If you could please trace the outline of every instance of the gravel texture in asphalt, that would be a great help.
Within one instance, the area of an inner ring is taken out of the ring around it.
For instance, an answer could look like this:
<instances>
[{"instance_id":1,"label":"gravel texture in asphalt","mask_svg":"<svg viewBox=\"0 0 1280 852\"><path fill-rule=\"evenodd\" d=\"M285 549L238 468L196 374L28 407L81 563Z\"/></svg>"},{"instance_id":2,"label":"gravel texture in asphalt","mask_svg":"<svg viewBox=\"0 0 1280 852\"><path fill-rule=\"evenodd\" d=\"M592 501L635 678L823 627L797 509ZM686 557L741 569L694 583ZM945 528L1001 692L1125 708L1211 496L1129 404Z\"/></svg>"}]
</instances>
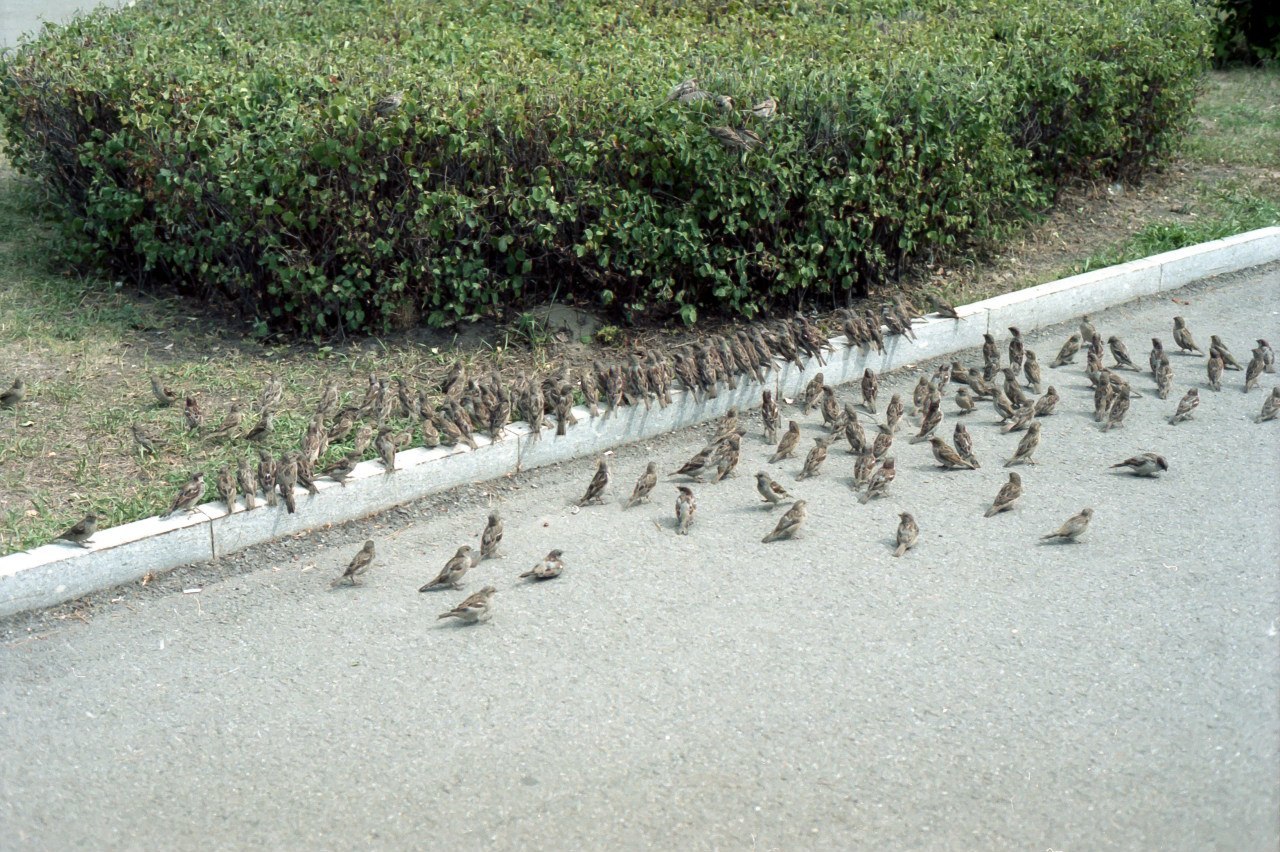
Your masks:
<instances>
[{"instance_id":1,"label":"gravel texture in asphalt","mask_svg":"<svg viewBox=\"0 0 1280 852\"><path fill-rule=\"evenodd\" d=\"M984 519L1022 433L1000 434L989 402L966 418L982 468L943 472L906 420L892 447L899 472L886 497L860 506L850 485L854 459L839 440L817 478L795 481L822 418L783 407L805 433L797 457L772 465L753 411L737 474L718 484L691 483L699 508L689 536L675 536L673 471L704 444L713 426L622 449L612 456L613 483L604 505L574 508L596 466L591 458L441 495L371 519L272 544L70 605L0 622L1 818L7 848L588 848L1275 849L1280 841L1280 422L1253 422L1279 375L1242 394L1243 373L1229 372L1221 393L1208 390L1204 359L1174 353L1171 317L1184 315L1202 348L1216 332L1243 363L1258 336L1280 344L1280 271L1274 266L1116 308L1092 318L1104 337L1118 333L1144 368L1153 334L1170 348L1176 379L1170 399L1158 400L1150 373L1128 374L1138 393L1122 429L1100 431L1082 364L1047 369L1074 323L1028 337L1063 400L1044 426L1036 465L1019 466L1026 494L1012 511ZM418 592L462 543L477 546L489 510L505 518L504 558L480 563L457 591ZM762 468L808 504L808 520L796 540L761 544L785 508L765 509L753 487ZM436 617L488 583L497 587L491 621L470 627ZM1143 450L1163 453L1171 468L1157 479L1132 478L1107 467ZM1040 537L1086 506L1096 513L1078 544L1040 544ZM378 556L359 586L329 587L368 536ZM663 472L652 503L624 511L621 505L650 458ZM565 574L543 584L515 579L554 547L565 551ZM891 556L900 511L918 519L920 540L902 559ZM880 410L894 391L909 399L922 366L885 377ZM1195 385L1203 401L1193 420L1169 426L1178 398ZM940 433L950 439L958 415L950 387Z\"/></svg>"}]
</instances>

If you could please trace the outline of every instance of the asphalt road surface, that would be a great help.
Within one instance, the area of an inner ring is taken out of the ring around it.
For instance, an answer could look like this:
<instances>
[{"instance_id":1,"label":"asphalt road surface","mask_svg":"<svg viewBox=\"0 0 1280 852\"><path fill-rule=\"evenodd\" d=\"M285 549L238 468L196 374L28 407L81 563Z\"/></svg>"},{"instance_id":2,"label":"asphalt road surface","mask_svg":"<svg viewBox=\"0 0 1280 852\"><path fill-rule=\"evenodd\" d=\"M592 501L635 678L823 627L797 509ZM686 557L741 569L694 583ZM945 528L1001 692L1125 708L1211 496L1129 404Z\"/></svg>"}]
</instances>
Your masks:
<instances>
[{"instance_id":1,"label":"asphalt road surface","mask_svg":"<svg viewBox=\"0 0 1280 852\"><path fill-rule=\"evenodd\" d=\"M1253 423L1277 375L1246 396L1234 371L1221 394L1206 389L1204 359L1174 355L1175 395L1160 401L1144 372L1125 428L1103 433L1094 422L1083 362L1046 373L1065 400L1045 421L1038 465L1020 467L1027 493L1015 511L984 519L1020 435L999 433L989 404L967 418L983 468L943 473L904 427L893 447L900 472L887 497L859 506L849 484L854 459L837 443L819 478L795 483L799 458L768 466L754 411L739 473L721 484L694 484L700 510L689 537L673 534L673 483L660 483L653 504L625 511L619 506L649 458L671 472L707 439L705 427L618 451L610 503L573 511L595 467L590 459L479 486L346 527L274 545L72 606L0 622L0 820L5 848L317 848L1274 850L1280 842L1280 422ZM1143 364L1152 334L1171 344L1171 317L1184 315L1203 346L1215 332L1243 359L1257 336L1280 342L1280 271L1273 267L1115 309L1094 318L1102 335L1120 334ZM473 569L464 592L417 592L461 543L476 544L490 504L506 518L505 557ZM751 474L764 467L809 503L809 521L797 540L763 544L781 511L761 508ZM492 621L467 628L435 617L487 582L497 586ZM1154 481L1114 473L1107 466L1145 449L1164 453L1172 469ZM1097 510L1091 528L1076 545L1038 545L1038 538L1087 505ZM368 534L380 553L362 586L329 588ZM565 550L563 577L537 586L515 578L551 548ZM920 543L901 560L891 556L898 511L915 513ZM1187 387L1200 386L1203 403L1194 419L1174 427L1165 422ZM1034 335L1029 342L1047 364L1072 326ZM917 374L907 370L886 383L909 399ZM948 393L942 430L949 438L957 410ZM822 421L804 417L804 455Z\"/></svg>"},{"instance_id":2,"label":"asphalt road surface","mask_svg":"<svg viewBox=\"0 0 1280 852\"><path fill-rule=\"evenodd\" d=\"M45 21L66 22L75 15L85 13L101 5L116 7L127 4L127 0L111 0L105 3L100 0L0 0L0 50L16 45L22 35L37 34Z\"/></svg>"}]
</instances>

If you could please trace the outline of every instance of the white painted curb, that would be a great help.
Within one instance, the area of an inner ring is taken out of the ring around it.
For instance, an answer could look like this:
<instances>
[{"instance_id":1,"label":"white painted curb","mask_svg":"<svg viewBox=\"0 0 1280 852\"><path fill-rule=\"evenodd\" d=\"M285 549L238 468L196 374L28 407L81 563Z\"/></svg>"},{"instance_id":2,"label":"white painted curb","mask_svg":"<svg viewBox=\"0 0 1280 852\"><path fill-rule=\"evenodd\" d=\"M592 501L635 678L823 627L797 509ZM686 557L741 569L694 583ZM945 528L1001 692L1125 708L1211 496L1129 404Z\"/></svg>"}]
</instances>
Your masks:
<instances>
[{"instance_id":1,"label":"white painted curb","mask_svg":"<svg viewBox=\"0 0 1280 852\"><path fill-rule=\"evenodd\" d=\"M579 422L560 438L546 428L536 440L527 424L516 423L496 445L478 436L479 450L459 448L413 449L397 454L397 472L386 476L378 462L361 463L345 486L319 479L317 496L298 490L297 513L289 516L283 506L228 513L221 503L207 503L188 516L164 520L153 518L99 531L89 548L56 543L0 558L0 616L46 607L180 566L214 558L293 533L359 518L444 490L597 453L616 446L650 438L722 416L731 405L745 411L758 405L765 386L783 397L794 397L819 370L828 384L856 382L866 367L882 372L981 345L984 332L1001 333L1010 325L1031 331L1147 295L1172 290L1201 279L1280 261L1280 227L1271 227L1063 279L958 308L956 320L933 317L914 326L915 342L899 335L887 340L884 354L846 348L843 337L834 338L824 366L811 359L803 371L786 362L768 376L766 386L740 376L736 391L721 387L718 397L698 404L690 393L673 393L673 405L623 408L610 417L591 419L586 409L574 409Z\"/></svg>"}]
</instances>

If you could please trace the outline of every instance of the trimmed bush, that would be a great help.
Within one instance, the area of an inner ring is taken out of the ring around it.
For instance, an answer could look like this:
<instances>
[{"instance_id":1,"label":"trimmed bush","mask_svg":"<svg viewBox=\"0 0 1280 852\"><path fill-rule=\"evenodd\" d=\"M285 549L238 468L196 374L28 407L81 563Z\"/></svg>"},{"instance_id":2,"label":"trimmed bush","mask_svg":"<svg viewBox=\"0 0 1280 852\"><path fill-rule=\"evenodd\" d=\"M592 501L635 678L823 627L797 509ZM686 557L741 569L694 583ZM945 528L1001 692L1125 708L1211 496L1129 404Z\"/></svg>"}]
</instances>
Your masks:
<instances>
[{"instance_id":1,"label":"trimmed bush","mask_svg":"<svg viewBox=\"0 0 1280 852\"><path fill-rule=\"evenodd\" d=\"M707 308L748 316L805 299L843 300L895 275L903 263L929 250L992 237L1075 177L1134 177L1163 157L1187 118L1210 46L1210 21L1191 0L1101 0L1088 4L972 2L605 2L249 0L203 4L156 0L116 14L95 13L24 44L0 68L0 111L10 156L19 170L45 178L65 212L66 229L84 258L132 280L228 300L275 329L321 335L449 321L555 295L595 300L627 317L680 315L687 322ZM688 104L667 98L673 85L692 76L706 93L732 96L731 111L709 97ZM727 148L709 130L719 125L752 130L762 141L750 152ZM743 110L771 94L780 104L775 118L755 118Z\"/></svg>"}]
</instances>

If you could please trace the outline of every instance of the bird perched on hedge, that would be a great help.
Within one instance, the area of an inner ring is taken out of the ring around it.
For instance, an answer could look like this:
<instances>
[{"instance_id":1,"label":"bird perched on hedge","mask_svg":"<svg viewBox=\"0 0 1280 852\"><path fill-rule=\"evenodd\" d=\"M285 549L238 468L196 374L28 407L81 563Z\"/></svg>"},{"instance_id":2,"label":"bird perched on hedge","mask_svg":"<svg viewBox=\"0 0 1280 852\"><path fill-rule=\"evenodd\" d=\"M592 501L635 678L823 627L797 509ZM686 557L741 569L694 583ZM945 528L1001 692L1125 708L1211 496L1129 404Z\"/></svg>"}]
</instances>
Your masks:
<instances>
[{"instance_id":1,"label":"bird perched on hedge","mask_svg":"<svg viewBox=\"0 0 1280 852\"><path fill-rule=\"evenodd\" d=\"M1022 481L1019 474L1015 472L1010 472L1008 481L1001 488L992 504L984 514L984 517L991 517L999 513L1010 510L1023 493Z\"/></svg>"},{"instance_id":2,"label":"bird perched on hedge","mask_svg":"<svg viewBox=\"0 0 1280 852\"><path fill-rule=\"evenodd\" d=\"M598 462L597 469L582 498L578 501L577 505L582 506L602 502L602 498L610 479L610 472L607 458L601 457Z\"/></svg>"},{"instance_id":3,"label":"bird perched on hedge","mask_svg":"<svg viewBox=\"0 0 1280 852\"><path fill-rule=\"evenodd\" d=\"M352 559L342 575L330 582L332 588L346 582L353 586L358 584L357 576L367 571L375 557L375 542L371 539L366 541L361 549Z\"/></svg>"},{"instance_id":4,"label":"bird perched on hedge","mask_svg":"<svg viewBox=\"0 0 1280 852\"><path fill-rule=\"evenodd\" d=\"M432 580L420 587L419 592L426 592L436 588L448 588L457 589L461 587L461 580L474 564L472 556L474 550L468 545L459 547L454 556L449 559L436 577Z\"/></svg>"},{"instance_id":5,"label":"bird perched on hedge","mask_svg":"<svg viewBox=\"0 0 1280 852\"><path fill-rule=\"evenodd\" d=\"M899 514L900 522L896 532L896 548L893 555L900 558L906 551L914 546L918 538L919 532L918 524L910 513L904 512Z\"/></svg>"},{"instance_id":6,"label":"bird perched on hedge","mask_svg":"<svg viewBox=\"0 0 1280 852\"><path fill-rule=\"evenodd\" d=\"M551 551L531 569L520 574L519 579L531 578L536 581L543 581L556 578L562 574L564 567L562 558L563 553L559 548Z\"/></svg>"},{"instance_id":7,"label":"bird perched on hedge","mask_svg":"<svg viewBox=\"0 0 1280 852\"><path fill-rule=\"evenodd\" d=\"M198 471L192 475L191 479L182 485L175 496L169 511L164 517L168 518L180 510L189 512L193 510L205 493L204 472Z\"/></svg>"},{"instance_id":8,"label":"bird perched on hedge","mask_svg":"<svg viewBox=\"0 0 1280 852\"><path fill-rule=\"evenodd\" d=\"M726 125L709 127L709 132L714 138L727 148L745 153L750 151L762 144L762 138L753 131L747 128L733 128Z\"/></svg>"},{"instance_id":9,"label":"bird perched on hedge","mask_svg":"<svg viewBox=\"0 0 1280 852\"><path fill-rule=\"evenodd\" d=\"M751 107L750 113L754 118L767 120L773 118L777 114L778 104L776 98L770 96Z\"/></svg>"},{"instance_id":10,"label":"bird perched on hedge","mask_svg":"<svg viewBox=\"0 0 1280 852\"><path fill-rule=\"evenodd\" d=\"M95 513L90 512L86 514L84 518L58 536L57 540L72 543L85 548L89 547L88 541L95 534L98 524L98 518Z\"/></svg>"},{"instance_id":11,"label":"bird perched on hedge","mask_svg":"<svg viewBox=\"0 0 1280 852\"><path fill-rule=\"evenodd\" d=\"M1159 454L1148 452L1144 452L1111 466L1111 468L1127 468L1129 473L1135 476L1148 478L1155 477L1158 473L1168 470L1167 460Z\"/></svg>"},{"instance_id":12,"label":"bird perched on hedge","mask_svg":"<svg viewBox=\"0 0 1280 852\"><path fill-rule=\"evenodd\" d=\"M1087 529L1093 515L1093 508L1086 508L1070 518L1055 532L1042 536L1042 540L1049 540L1074 543Z\"/></svg>"},{"instance_id":13,"label":"bird perched on hedge","mask_svg":"<svg viewBox=\"0 0 1280 852\"><path fill-rule=\"evenodd\" d=\"M491 600L497 589L492 586L486 586L479 591L471 595L451 610L438 616L438 619L456 618L465 623L472 624L489 620L491 616Z\"/></svg>"},{"instance_id":14,"label":"bird perched on hedge","mask_svg":"<svg viewBox=\"0 0 1280 852\"><path fill-rule=\"evenodd\" d=\"M374 106L374 112L378 115L384 117L390 116L400 110L404 100L404 92L394 92L379 99Z\"/></svg>"},{"instance_id":15,"label":"bird perched on hedge","mask_svg":"<svg viewBox=\"0 0 1280 852\"><path fill-rule=\"evenodd\" d=\"M677 486L678 492L675 508L677 523L677 534L686 536L696 513L696 499L692 489L686 486Z\"/></svg>"},{"instance_id":16,"label":"bird perched on hedge","mask_svg":"<svg viewBox=\"0 0 1280 852\"><path fill-rule=\"evenodd\" d=\"M668 101L676 101L687 104L708 97L707 93L701 90L698 80L694 77L678 83L672 87L667 97Z\"/></svg>"},{"instance_id":17,"label":"bird perched on hedge","mask_svg":"<svg viewBox=\"0 0 1280 852\"><path fill-rule=\"evenodd\" d=\"M769 543L780 540L792 538L797 533L807 517L806 500L797 500L779 520L774 529L762 539L762 543Z\"/></svg>"}]
</instances>

